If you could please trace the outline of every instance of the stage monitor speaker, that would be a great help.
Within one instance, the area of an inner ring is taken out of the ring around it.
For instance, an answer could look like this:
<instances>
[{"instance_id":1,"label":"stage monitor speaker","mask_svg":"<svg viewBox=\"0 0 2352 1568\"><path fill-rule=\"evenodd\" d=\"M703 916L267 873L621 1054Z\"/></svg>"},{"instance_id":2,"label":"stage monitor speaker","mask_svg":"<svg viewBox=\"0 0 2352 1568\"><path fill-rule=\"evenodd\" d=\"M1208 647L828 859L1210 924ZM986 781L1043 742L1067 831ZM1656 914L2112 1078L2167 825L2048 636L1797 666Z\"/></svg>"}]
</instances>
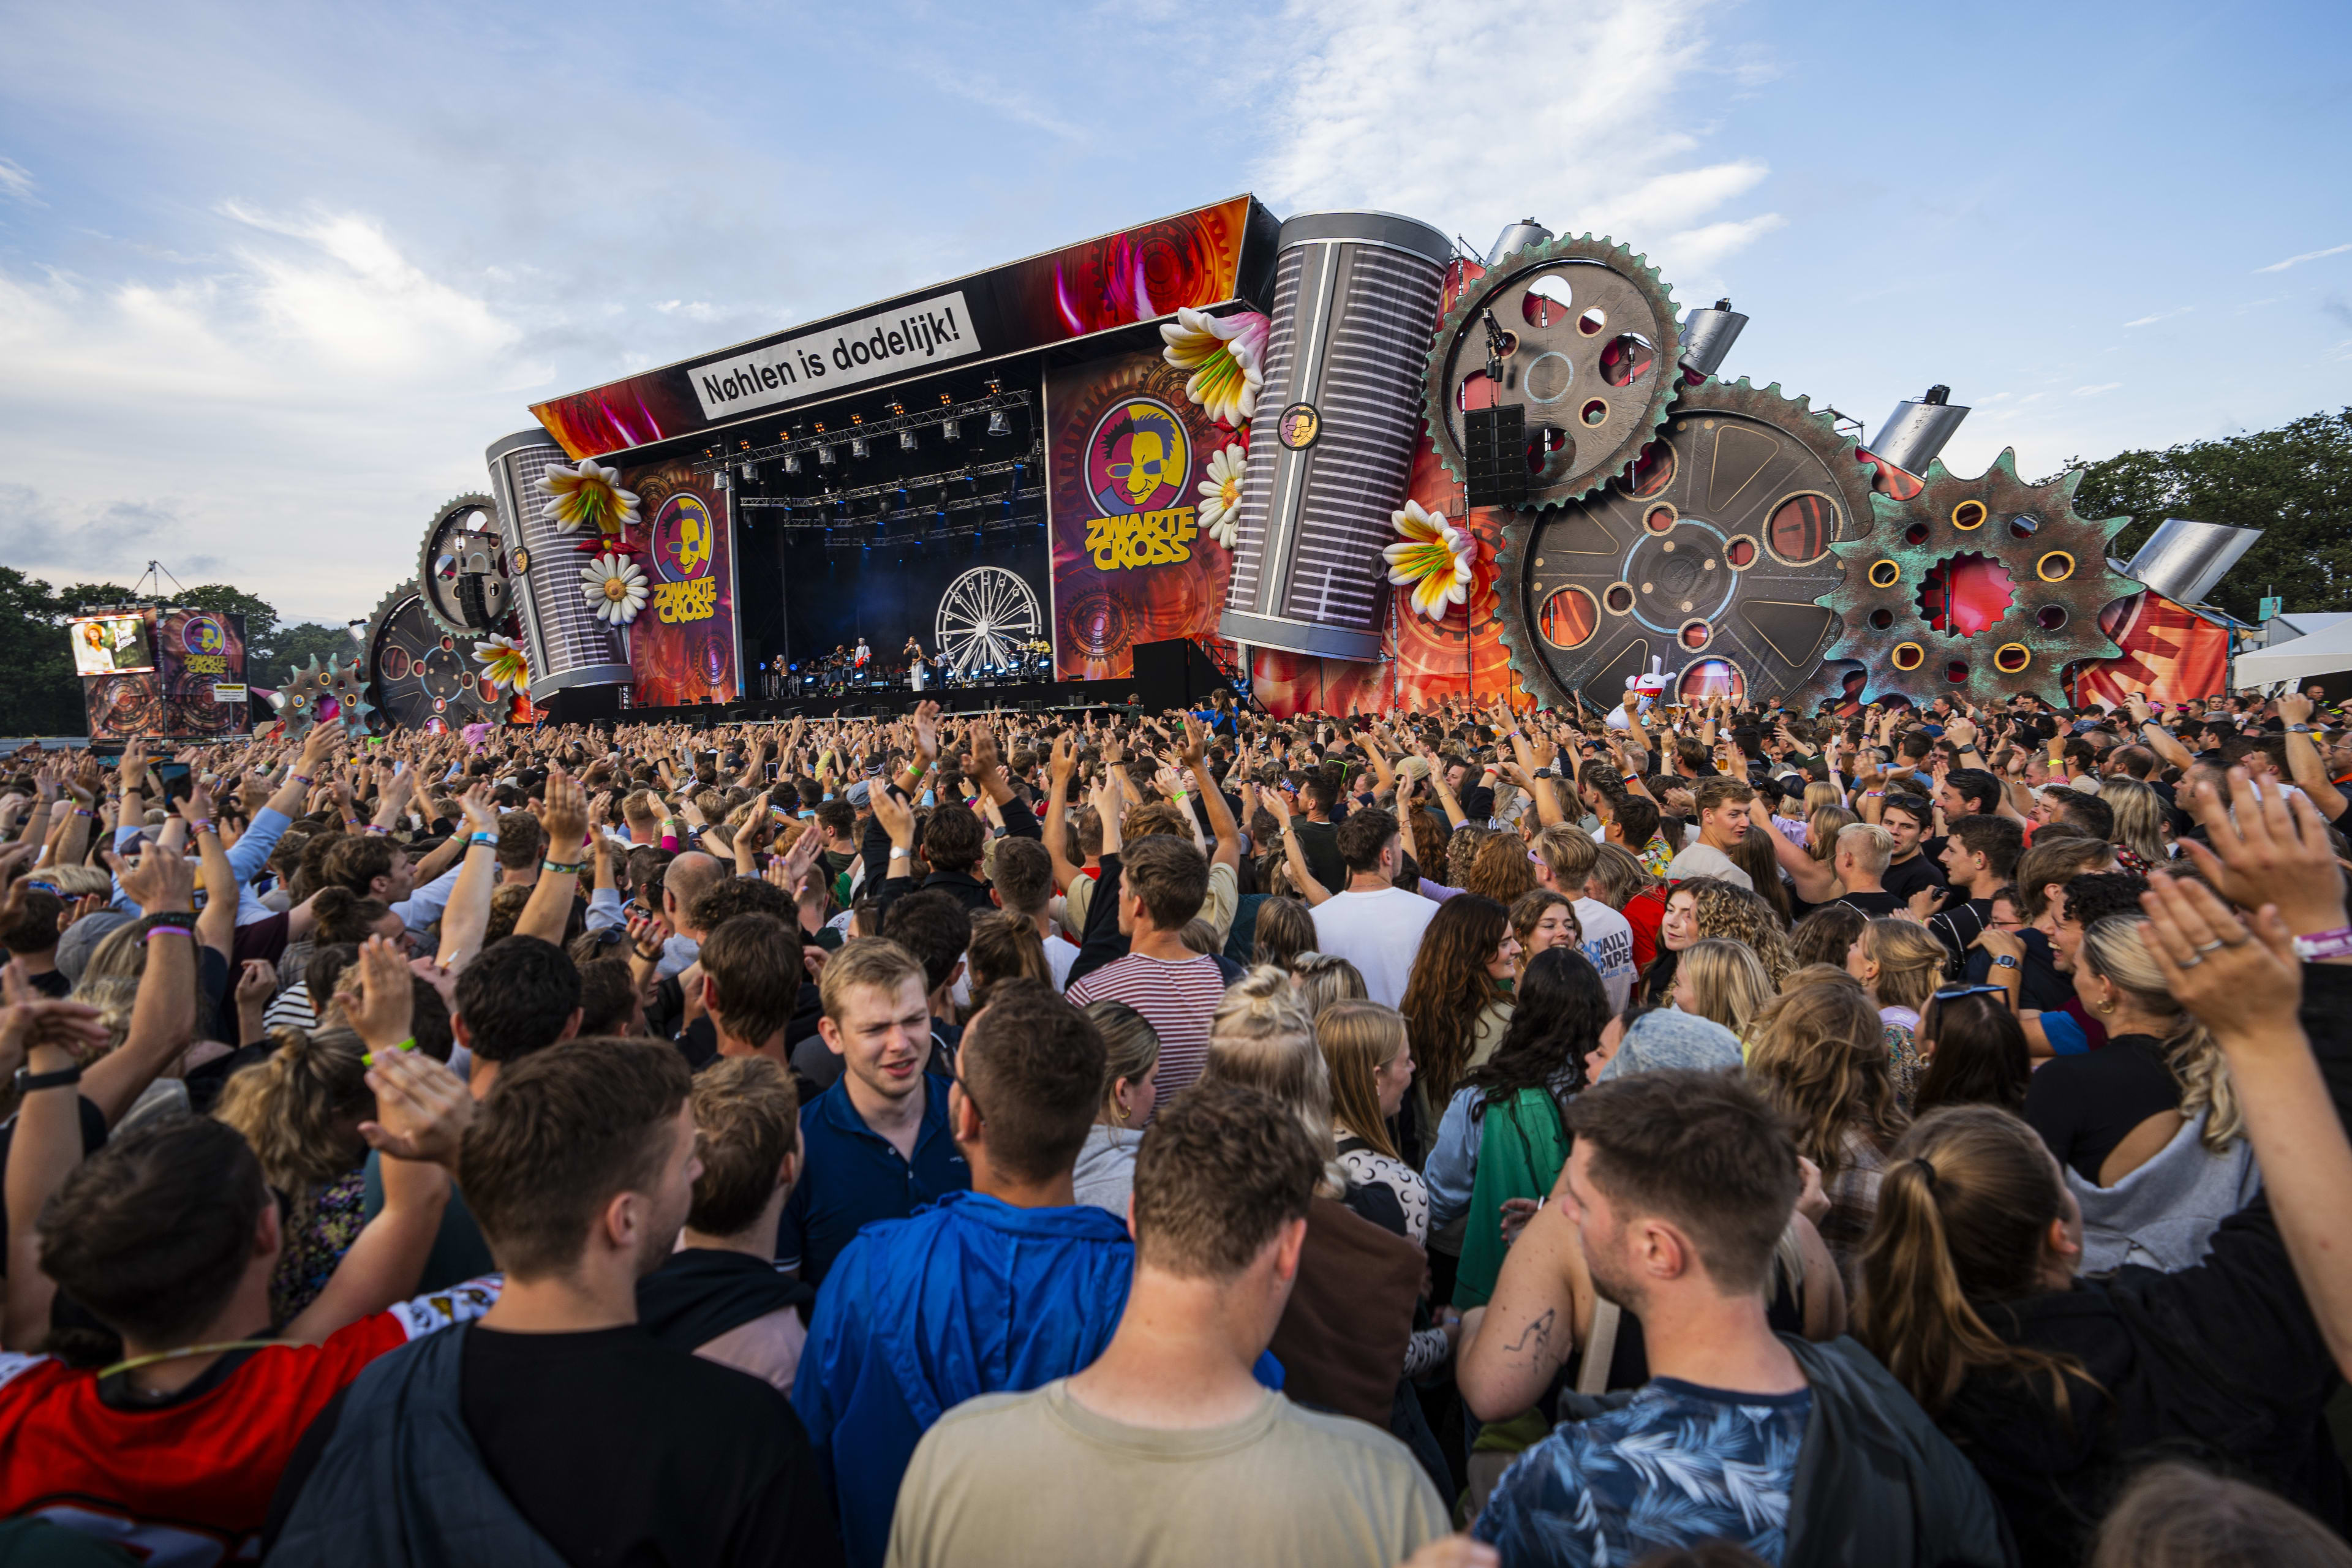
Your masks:
<instances>
[{"instance_id":1,"label":"stage monitor speaker","mask_svg":"<svg viewBox=\"0 0 2352 1568\"><path fill-rule=\"evenodd\" d=\"M1471 507L1515 506L1526 500L1529 473L1527 458L1525 409L1517 405L1469 411L1465 417L1467 502Z\"/></svg>"},{"instance_id":2,"label":"stage monitor speaker","mask_svg":"<svg viewBox=\"0 0 2352 1568\"><path fill-rule=\"evenodd\" d=\"M1175 638L1138 645L1134 650L1133 680L1146 710L1156 713L1171 709L1198 707L1204 703L1213 691L1230 689L1221 670L1193 639Z\"/></svg>"}]
</instances>

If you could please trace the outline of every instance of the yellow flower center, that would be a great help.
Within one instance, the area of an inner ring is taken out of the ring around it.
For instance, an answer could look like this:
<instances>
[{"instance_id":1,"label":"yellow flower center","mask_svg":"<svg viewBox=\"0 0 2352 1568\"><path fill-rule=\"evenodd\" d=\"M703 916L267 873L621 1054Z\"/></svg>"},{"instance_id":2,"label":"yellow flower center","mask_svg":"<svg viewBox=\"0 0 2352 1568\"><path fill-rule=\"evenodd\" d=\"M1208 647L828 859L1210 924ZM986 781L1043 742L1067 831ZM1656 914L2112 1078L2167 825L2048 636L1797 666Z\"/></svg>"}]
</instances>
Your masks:
<instances>
[{"instance_id":1,"label":"yellow flower center","mask_svg":"<svg viewBox=\"0 0 2352 1568\"><path fill-rule=\"evenodd\" d=\"M604 591L608 600L617 602L625 598L627 593L627 584L625 578L614 576L606 579L604 585Z\"/></svg>"}]
</instances>

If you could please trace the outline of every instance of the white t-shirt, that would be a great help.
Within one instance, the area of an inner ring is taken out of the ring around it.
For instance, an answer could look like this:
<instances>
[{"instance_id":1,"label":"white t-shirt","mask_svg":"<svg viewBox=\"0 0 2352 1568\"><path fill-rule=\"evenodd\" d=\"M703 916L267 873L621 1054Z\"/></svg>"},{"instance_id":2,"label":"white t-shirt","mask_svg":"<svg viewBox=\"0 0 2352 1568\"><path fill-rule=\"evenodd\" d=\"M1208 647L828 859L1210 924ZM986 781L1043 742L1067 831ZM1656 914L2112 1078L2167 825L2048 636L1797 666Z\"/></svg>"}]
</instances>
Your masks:
<instances>
[{"instance_id":1,"label":"white t-shirt","mask_svg":"<svg viewBox=\"0 0 2352 1568\"><path fill-rule=\"evenodd\" d=\"M1601 973L1612 1012L1622 1012L1638 974L1633 955L1633 931L1629 922L1620 912L1599 900L1580 897L1574 900L1575 913L1584 937L1580 948Z\"/></svg>"},{"instance_id":2,"label":"white t-shirt","mask_svg":"<svg viewBox=\"0 0 2352 1568\"><path fill-rule=\"evenodd\" d=\"M1747 890L1754 891L1753 879L1720 850L1702 841L1689 845L1678 853L1669 866L1665 879L1671 882L1703 877L1724 880Z\"/></svg>"},{"instance_id":3,"label":"white t-shirt","mask_svg":"<svg viewBox=\"0 0 2352 1568\"><path fill-rule=\"evenodd\" d=\"M1080 952L1078 947L1056 933L1043 939L1043 946L1053 977L1054 985L1057 991L1066 991L1070 970Z\"/></svg>"},{"instance_id":4,"label":"white t-shirt","mask_svg":"<svg viewBox=\"0 0 2352 1568\"><path fill-rule=\"evenodd\" d=\"M1318 951L1345 958L1361 973L1370 1000L1393 1007L1400 1005L1424 930L1439 908L1435 902L1393 887L1373 891L1339 893L1311 910Z\"/></svg>"}]
</instances>

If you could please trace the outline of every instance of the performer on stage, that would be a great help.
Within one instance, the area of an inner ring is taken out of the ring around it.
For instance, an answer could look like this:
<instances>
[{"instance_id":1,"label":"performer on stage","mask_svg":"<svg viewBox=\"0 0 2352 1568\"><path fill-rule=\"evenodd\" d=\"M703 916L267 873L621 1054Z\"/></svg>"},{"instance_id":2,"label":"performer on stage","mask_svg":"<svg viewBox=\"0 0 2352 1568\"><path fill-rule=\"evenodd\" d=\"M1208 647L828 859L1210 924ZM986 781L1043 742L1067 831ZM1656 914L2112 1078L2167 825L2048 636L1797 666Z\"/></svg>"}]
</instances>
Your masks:
<instances>
[{"instance_id":1,"label":"performer on stage","mask_svg":"<svg viewBox=\"0 0 2352 1568\"><path fill-rule=\"evenodd\" d=\"M863 670L870 660L870 651L862 634L858 637L855 656L855 668Z\"/></svg>"},{"instance_id":2,"label":"performer on stage","mask_svg":"<svg viewBox=\"0 0 2352 1568\"><path fill-rule=\"evenodd\" d=\"M926 668L927 662L925 655L918 638L910 635L902 652L908 673L910 689L917 691L924 690L927 685Z\"/></svg>"}]
</instances>

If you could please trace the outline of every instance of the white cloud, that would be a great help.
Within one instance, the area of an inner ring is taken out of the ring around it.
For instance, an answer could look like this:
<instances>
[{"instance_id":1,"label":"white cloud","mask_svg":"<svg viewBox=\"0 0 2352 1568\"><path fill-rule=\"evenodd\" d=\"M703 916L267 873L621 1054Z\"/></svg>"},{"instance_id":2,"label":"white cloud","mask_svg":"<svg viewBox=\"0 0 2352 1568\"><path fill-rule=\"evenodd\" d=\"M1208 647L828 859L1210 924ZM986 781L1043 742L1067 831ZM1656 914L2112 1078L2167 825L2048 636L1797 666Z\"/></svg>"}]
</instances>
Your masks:
<instances>
[{"instance_id":1,"label":"white cloud","mask_svg":"<svg viewBox=\"0 0 2352 1568\"><path fill-rule=\"evenodd\" d=\"M2073 395L2076 396L2092 396L2114 390L2123 385L2122 382L2109 382L2101 384L2078 386L2074 389Z\"/></svg>"},{"instance_id":2,"label":"white cloud","mask_svg":"<svg viewBox=\"0 0 2352 1568\"><path fill-rule=\"evenodd\" d=\"M2254 269L2255 274L2280 272L2303 263L2352 251L2352 242L2323 249L2298 254L2278 262Z\"/></svg>"},{"instance_id":3,"label":"white cloud","mask_svg":"<svg viewBox=\"0 0 2352 1568\"><path fill-rule=\"evenodd\" d=\"M34 206L47 205L34 195L36 183L30 172L8 158L0 157L0 195Z\"/></svg>"},{"instance_id":4,"label":"white cloud","mask_svg":"<svg viewBox=\"0 0 2352 1568\"><path fill-rule=\"evenodd\" d=\"M2148 315L2123 323L2126 329L2139 328L2188 313L2193 310L2194 306L2182 306L2172 310Z\"/></svg>"},{"instance_id":5,"label":"white cloud","mask_svg":"<svg viewBox=\"0 0 2352 1568\"><path fill-rule=\"evenodd\" d=\"M0 560L51 577L135 574L152 555L182 577L226 572L256 592L366 605L413 563L415 541L430 508L447 494L483 484L478 454L488 434L517 426L518 383L549 378L521 350L524 330L461 279L433 275L368 214L321 211L289 218L230 205L227 255L200 270L101 280L55 270L33 277L0 271L0 361L11 365L0 406Z\"/></svg>"},{"instance_id":6,"label":"white cloud","mask_svg":"<svg viewBox=\"0 0 2352 1568\"><path fill-rule=\"evenodd\" d=\"M1480 247L1508 221L1530 216L1559 233L1610 233L1675 262L1677 292L1716 293L1715 267L1781 223L1777 213L1720 217L1721 208L1764 183L1769 168L1752 157L1706 160L1676 100L1706 58L1703 0L1512 0L1475 9L1432 0L1295 0L1283 16L1272 79L1255 89L1269 131L1255 184L1278 212L1358 205L1418 216ZM1507 113L1487 111L1507 98Z\"/></svg>"}]
</instances>

